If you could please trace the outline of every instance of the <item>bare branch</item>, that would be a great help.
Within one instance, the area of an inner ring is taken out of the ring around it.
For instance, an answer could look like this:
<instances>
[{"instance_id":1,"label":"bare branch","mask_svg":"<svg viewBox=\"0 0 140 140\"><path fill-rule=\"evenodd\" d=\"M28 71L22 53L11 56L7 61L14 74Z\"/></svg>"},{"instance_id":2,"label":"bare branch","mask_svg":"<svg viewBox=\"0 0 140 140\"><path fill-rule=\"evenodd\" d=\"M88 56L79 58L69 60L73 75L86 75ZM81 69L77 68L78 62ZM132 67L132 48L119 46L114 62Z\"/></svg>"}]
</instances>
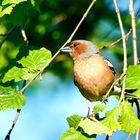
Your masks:
<instances>
[{"instance_id":1,"label":"bare branch","mask_svg":"<svg viewBox=\"0 0 140 140\"><path fill-rule=\"evenodd\" d=\"M127 54L126 41L125 34L122 21L121 18L120 12L118 7L117 0L112 0L114 1L115 9L117 14L118 20L119 23L122 36L123 47L123 51L124 55L123 53L124 59L123 74L125 74L127 69ZM126 79L126 74L123 78L123 82L121 96L119 101L119 105L121 102L124 98L125 83Z\"/></svg>"},{"instance_id":2,"label":"bare branch","mask_svg":"<svg viewBox=\"0 0 140 140\"><path fill-rule=\"evenodd\" d=\"M22 27L21 32L22 36L25 42L28 44L29 42L26 35L25 31Z\"/></svg>"},{"instance_id":3,"label":"bare branch","mask_svg":"<svg viewBox=\"0 0 140 140\"><path fill-rule=\"evenodd\" d=\"M122 37L120 38L108 45L108 47L111 47L115 45L121 41L122 41ZM132 30L131 28L125 36L126 40L128 38L132 31Z\"/></svg>"},{"instance_id":4,"label":"bare branch","mask_svg":"<svg viewBox=\"0 0 140 140\"><path fill-rule=\"evenodd\" d=\"M3 44L7 39L14 31L17 27L18 26L13 26L15 27L12 27L9 31L4 37L2 41L0 43L0 49Z\"/></svg>"},{"instance_id":5,"label":"bare branch","mask_svg":"<svg viewBox=\"0 0 140 140\"><path fill-rule=\"evenodd\" d=\"M133 44L133 49L134 61L134 65L137 65L138 63L138 59L137 46L137 41L136 28L135 14L134 11L134 5L133 0L129 0L130 4L129 5L129 9L131 17L131 22L132 30Z\"/></svg>"},{"instance_id":6,"label":"bare branch","mask_svg":"<svg viewBox=\"0 0 140 140\"><path fill-rule=\"evenodd\" d=\"M20 115L21 109L17 109L16 114L13 120L13 123L5 138L4 140L10 140L10 136L15 126L17 121L18 121ZM26 79L25 81L24 79L22 87L24 87L26 83ZM24 94L24 93L23 92L23 94Z\"/></svg>"},{"instance_id":7,"label":"bare branch","mask_svg":"<svg viewBox=\"0 0 140 140\"><path fill-rule=\"evenodd\" d=\"M113 88L117 83L118 81L122 79L125 75L123 72L122 75L114 81L106 94L103 99L104 100L106 100Z\"/></svg>"},{"instance_id":8,"label":"bare branch","mask_svg":"<svg viewBox=\"0 0 140 140\"><path fill-rule=\"evenodd\" d=\"M54 59L59 53L62 48L66 46L66 44L70 42L73 37L80 26L85 18L86 18L87 15L96 1L97 0L93 0L86 11L81 19L72 33L68 39L60 48L48 62L43 68L42 66L42 69L36 74L34 76L20 91L21 93L24 92L24 91L32 82L36 77L42 73L45 69Z\"/></svg>"}]
</instances>

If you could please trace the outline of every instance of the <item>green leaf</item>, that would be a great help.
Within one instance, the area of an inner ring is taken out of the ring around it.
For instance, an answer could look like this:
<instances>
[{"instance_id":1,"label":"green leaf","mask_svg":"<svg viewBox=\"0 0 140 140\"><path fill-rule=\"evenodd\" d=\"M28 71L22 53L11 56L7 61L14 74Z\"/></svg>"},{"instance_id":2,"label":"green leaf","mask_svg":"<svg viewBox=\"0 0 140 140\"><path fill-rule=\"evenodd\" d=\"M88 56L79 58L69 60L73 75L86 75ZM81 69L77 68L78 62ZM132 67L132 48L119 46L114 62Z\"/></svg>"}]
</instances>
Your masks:
<instances>
[{"instance_id":1,"label":"green leaf","mask_svg":"<svg viewBox=\"0 0 140 140\"><path fill-rule=\"evenodd\" d=\"M129 88L140 88L140 65L135 66L133 65L134 66L129 66L126 73L126 87Z\"/></svg>"},{"instance_id":2,"label":"green leaf","mask_svg":"<svg viewBox=\"0 0 140 140\"><path fill-rule=\"evenodd\" d=\"M3 80L1 81L4 83L8 81L14 80L16 82L20 81L22 78L23 74L24 74L22 69L15 66L9 70L8 71L4 76Z\"/></svg>"},{"instance_id":3,"label":"green leaf","mask_svg":"<svg viewBox=\"0 0 140 140\"><path fill-rule=\"evenodd\" d=\"M118 120L121 126L121 130L122 130L129 133L133 133L134 134L138 128L139 130L140 128L140 121L136 116L132 107L130 103L124 102L122 102L120 106L120 116Z\"/></svg>"},{"instance_id":4,"label":"green leaf","mask_svg":"<svg viewBox=\"0 0 140 140\"><path fill-rule=\"evenodd\" d=\"M101 121L101 123L108 127L109 128L111 132L115 132L116 130L120 130L121 128L121 127L118 121L117 121L119 113L119 107L115 107L113 110L106 112L106 118Z\"/></svg>"},{"instance_id":5,"label":"green leaf","mask_svg":"<svg viewBox=\"0 0 140 140\"><path fill-rule=\"evenodd\" d=\"M22 68L23 74L22 79L25 80L29 80L33 78L36 73L35 72L31 72L26 68Z\"/></svg>"},{"instance_id":6,"label":"green leaf","mask_svg":"<svg viewBox=\"0 0 140 140\"><path fill-rule=\"evenodd\" d=\"M16 5L13 9L10 15L7 15L5 16L6 20L13 24L18 26L21 25L25 24L31 16L33 12L33 9L31 4L30 1L25 1L27 2L22 2ZM22 17L21 15L22 12Z\"/></svg>"},{"instance_id":7,"label":"green leaf","mask_svg":"<svg viewBox=\"0 0 140 140\"><path fill-rule=\"evenodd\" d=\"M138 89L134 92L133 91L133 95L134 93L135 95L140 97L140 88Z\"/></svg>"},{"instance_id":8,"label":"green leaf","mask_svg":"<svg viewBox=\"0 0 140 140\"><path fill-rule=\"evenodd\" d=\"M69 117L67 117L67 121L69 125L69 127L77 128L78 125L82 117L78 115L73 115Z\"/></svg>"},{"instance_id":9,"label":"green leaf","mask_svg":"<svg viewBox=\"0 0 140 140\"><path fill-rule=\"evenodd\" d=\"M11 13L13 9L16 5L17 4L12 4L4 7L0 6L0 17L4 16L6 14L11 14Z\"/></svg>"},{"instance_id":10,"label":"green leaf","mask_svg":"<svg viewBox=\"0 0 140 140\"><path fill-rule=\"evenodd\" d=\"M102 134L102 133L106 134L111 135L111 131L109 130L107 126L103 125L102 123L97 120L98 121L94 121L90 119L86 118L86 119L80 121L79 126L80 127L84 130L84 132L88 134L89 135L98 134Z\"/></svg>"},{"instance_id":11,"label":"green leaf","mask_svg":"<svg viewBox=\"0 0 140 140\"><path fill-rule=\"evenodd\" d=\"M26 0L3 0L2 3L2 5L0 7L0 17L1 17L7 14L10 15L14 7L18 4L22 2L28 1Z\"/></svg>"},{"instance_id":12,"label":"green leaf","mask_svg":"<svg viewBox=\"0 0 140 140\"><path fill-rule=\"evenodd\" d=\"M94 140L85 136L75 129L71 127L70 129L69 129L65 132L63 134L60 138L60 140Z\"/></svg>"},{"instance_id":13,"label":"green leaf","mask_svg":"<svg viewBox=\"0 0 140 140\"><path fill-rule=\"evenodd\" d=\"M41 50L34 50L30 51L28 56L26 57L24 57L20 60L17 62L20 64L24 67L29 69L30 72L31 70L31 72L40 70L51 58L51 52L48 50L44 48L39 49Z\"/></svg>"},{"instance_id":14,"label":"green leaf","mask_svg":"<svg viewBox=\"0 0 140 140\"><path fill-rule=\"evenodd\" d=\"M13 4L19 4L19 3L27 1L28 0L3 0L2 5Z\"/></svg>"},{"instance_id":15,"label":"green leaf","mask_svg":"<svg viewBox=\"0 0 140 140\"><path fill-rule=\"evenodd\" d=\"M100 103L100 104L95 105L93 109L93 114L96 114L103 111L106 107L104 104Z\"/></svg>"},{"instance_id":16,"label":"green leaf","mask_svg":"<svg viewBox=\"0 0 140 140\"><path fill-rule=\"evenodd\" d=\"M15 91L11 88L13 87L7 86L9 87L5 87L0 85L0 94L8 94L13 92Z\"/></svg>"},{"instance_id":17,"label":"green leaf","mask_svg":"<svg viewBox=\"0 0 140 140\"><path fill-rule=\"evenodd\" d=\"M30 0L32 5L33 5L34 8L38 11L40 11L39 4L39 0Z\"/></svg>"},{"instance_id":18,"label":"green leaf","mask_svg":"<svg viewBox=\"0 0 140 140\"><path fill-rule=\"evenodd\" d=\"M17 92L18 93L14 93L7 95L1 95L0 98L0 110L15 109L20 109L24 106L25 102L25 100L26 100L24 95Z\"/></svg>"}]
</instances>

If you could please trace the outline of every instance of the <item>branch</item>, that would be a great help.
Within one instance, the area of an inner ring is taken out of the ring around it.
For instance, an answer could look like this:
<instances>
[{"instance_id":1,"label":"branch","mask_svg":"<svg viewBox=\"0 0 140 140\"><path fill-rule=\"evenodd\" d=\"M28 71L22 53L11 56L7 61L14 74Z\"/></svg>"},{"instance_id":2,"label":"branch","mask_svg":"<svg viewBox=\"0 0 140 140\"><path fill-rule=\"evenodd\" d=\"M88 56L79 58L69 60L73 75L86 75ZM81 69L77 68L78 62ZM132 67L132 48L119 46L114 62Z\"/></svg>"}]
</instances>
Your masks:
<instances>
[{"instance_id":1,"label":"branch","mask_svg":"<svg viewBox=\"0 0 140 140\"><path fill-rule=\"evenodd\" d=\"M135 18L134 7L133 0L129 0L130 4L129 5L129 10L131 17L131 22L132 30L133 44L133 49L134 61L134 65L137 65L138 63L138 59L137 46L137 41L136 28L136 23Z\"/></svg>"},{"instance_id":2,"label":"branch","mask_svg":"<svg viewBox=\"0 0 140 140\"><path fill-rule=\"evenodd\" d=\"M25 89L29 86L36 77L42 73L45 69L55 58L59 53L62 48L66 46L67 43L69 43L79 28L83 21L86 17L94 4L96 1L97 0L93 0L86 11L81 19L72 33L68 39L60 48L48 62L43 68L42 66L42 69L36 74L35 75L20 91L22 93L23 93Z\"/></svg>"},{"instance_id":3,"label":"branch","mask_svg":"<svg viewBox=\"0 0 140 140\"><path fill-rule=\"evenodd\" d=\"M136 140L139 140L139 135L140 131L139 128L136 132Z\"/></svg>"},{"instance_id":4,"label":"branch","mask_svg":"<svg viewBox=\"0 0 140 140\"><path fill-rule=\"evenodd\" d=\"M103 98L103 102L106 100L113 88L117 83L118 81L122 79L125 75L123 72L122 75L114 81L106 94Z\"/></svg>"},{"instance_id":5,"label":"branch","mask_svg":"<svg viewBox=\"0 0 140 140\"><path fill-rule=\"evenodd\" d=\"M7 39L14 31L17 27L18 26L14 26L14 28L13 26L5 36L4 34L4 37L2 41L0 43L0 49L3 44Z\"/></svg>"},{"instance_id":6,"label":"branch","mask_svg":"<svg viewBox=\"0 0 140 140\"><path fill-rule=\"evenodd\" d=\"M10 140L10 136L15 126L17 121L18 121L20 115L21 109L17 109L16 114L13 120L13 123L5 138L4 140ZM26 83L26 81L24 79L22 87L24 87Z\"/></svg>"},{"instance_id":7,"label":"branch","mask_svg":"<svg viewBox=\"0 0 140 140\"><path fill-rule=\"evenodd\" d=\"M26 35L25 31L22 27L21 32L22 36L26 44L30 43L29 42Z\"/></svg>"},{"instance_id":8,"label":"branch","mask_svg":"<svg viewBox=\"0 0 140 140\"><path fill-rule=\"evenodd\" d=\"M11 128L7 134L4 140L10 140L10 136L13 129L19 117L21 109L18 109L16 113L15 117L13 121L12 127Z\"/></svg>"},{"instance_id":9,"label":"branch","mask_svg":"<svg viewBox=\"0 0 140 140\"><path fill-rule=\"evenodd\" d=\"M123 74L125 74L127 69L127 52L126 43L124 30L121 18L120 12L118 7L117 0L113 0L114 2L116 12L118 19L119 24L122 36L123 48L124 56L123 54L124 58L124 63L123 70ZM123 82L121 96L119 101L119 105L121 102L124 98L125 83L126 81L126 74L123 78Z\"/></svg>"},{"instance_id":10,"label":"branch","mask_svg":"<svg viewBox=\"0 0 140 140\"><path fill-rule=\"evenodd\" d=\"M108 45L108 47L111 47L115 45L121 41L122 41L122 37L120 38ZM125 35L126 40L130 34L131 34L132 30L133 29L129 29L128 33Z\"/></svg>"}]
</instances>

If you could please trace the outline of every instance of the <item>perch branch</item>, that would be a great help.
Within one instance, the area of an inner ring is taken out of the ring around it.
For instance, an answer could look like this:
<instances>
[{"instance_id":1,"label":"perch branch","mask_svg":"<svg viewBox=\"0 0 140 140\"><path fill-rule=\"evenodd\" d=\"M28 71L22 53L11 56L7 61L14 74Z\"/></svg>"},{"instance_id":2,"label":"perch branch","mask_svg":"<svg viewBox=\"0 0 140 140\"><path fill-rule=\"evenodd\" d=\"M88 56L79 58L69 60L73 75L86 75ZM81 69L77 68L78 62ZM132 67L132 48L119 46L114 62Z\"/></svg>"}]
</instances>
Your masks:
<instances>
[{"instance_id":1,"label":"perch branch","mask_svg":"<svg viewBox=\"0 0 140 140\"><path fill-rule=\"evenodd\" d=\"M81 19L72 33L68 39L60 48L59 50L58 48L58 50L48 62L43 68L42 66L42 69L36 74L34 76L20 91L21 93L24 92L24 91L32 82L36 77L42 73L45 69L54 59L59 53L62 48L66 46L67 43L69 43L79 28L83 21L86 17L89 12L96 1L97 0L93 0L84 14Z\"/></svg>"}]
</instances>

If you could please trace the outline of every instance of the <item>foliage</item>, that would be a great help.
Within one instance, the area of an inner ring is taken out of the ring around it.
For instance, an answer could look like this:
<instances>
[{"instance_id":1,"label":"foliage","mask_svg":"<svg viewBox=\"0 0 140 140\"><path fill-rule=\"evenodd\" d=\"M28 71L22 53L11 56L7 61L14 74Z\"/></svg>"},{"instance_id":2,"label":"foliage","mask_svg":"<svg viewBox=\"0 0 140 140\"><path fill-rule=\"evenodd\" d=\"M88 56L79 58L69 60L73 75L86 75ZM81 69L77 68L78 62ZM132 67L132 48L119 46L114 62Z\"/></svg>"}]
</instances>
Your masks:
<instances>
[{"instance_id":1,"label":"foliage","mask_svg":"<svg viewBox=\"0 0 140 140\"><path fill-rule=\"evenodd\" d=\"M16 87L23 82L31 80L40 70L44 71L43 67L51 60L51 53L54 54L59 47L68 37L78 22L86 8L89 5L90 1L84 0L63 1L55 0L47 0L43 1L35 0L4 0L0 2L0 52L0 110L15 109L21 109L24 105L26 100L24 95L19 88L17 91ZM77 115L73 115L67 118L67 121L69 125L69 129L62 134L60 140L90 140L96 137L95 136L103 133L110 136L115 132L121 130L128 133L135 133L137 129L140 129L140 121L135 114L131 105L128 101L132 98L140 98L140 65L135 66L129 65L126 75L126 88L136 89L132 93L126 94L125 101L121 102L118 106L106 112L104 117L99 117L101 112L105 111L106 105L102 104L98 104L93 108L92 117L84 117ZM74 38L86 39L93 40L99 47L108 46L112 40L116 40L120 37L120 33L118 33L118 25L114 10L110 7L111 3L104 1L97 1L96 5L77 32ZM60 55L55 58L55 60L48 69L62 77L72 74L71 69L72 64L66 55ZM115 48L111 48L110 51L114 53L119 62L122 62L123 58L123 51L120 44ZM128 30L131 24L128 18L128 12L122 10L123 22L124 20L126 32ZM132 57L131 44L128 47L128 57ZM103 10L101 9L107 9L103 12L98 12ZM126 42L130 44L130 39ZM56 70L53 66L58 66ZM24 30L24 34L20 32Z\"/></svg>"},{"instance_id":2,"label":"foliage","mask_svg":"<svg viewBox=\"0 0 140 140\"><path fill-rule=\"evenodd\" d=\"M131 133L135 133L138 128L139 130L140 126L140 121L136 116L130 103L123 101L120 105L109 111L107 111L105 117L101 118L98 121L96 118L92 117L88 118L82 117L81 118L80 122L76 120L79 120L79 116L77 115L76 115L69 117L68 122L69 124L73 124L73 122L77 122L76 127L72 125L68 125L71 127L62 135L61 140L65 140L65 138L69 138L74 136L73 131L76 133L78 133L79 131L80 134L78 138L81 139L82 139L83 135L86 136L88 135L90 138L94 138L94 134L98 135L101 134L107 134L111 136L113 132L116 132L117 130L121 130L125 132ZM98 108L100 111L100 106L99 104ZM81 128L83 129L78 129ZM73 130L72 132L70 131Z\"/></svg>"},{"instance_id":3,"label":"foliage","mask_svg":"<svg viewBox=\"0 0 140 140\"><path fill-rule=\"evenodd\" d=\"M26 57L24 57L18 61L17 62L17 63L22 65L22 67L13 66L13 67L6 72L4 76L2 82L4 83L13 80L17 83L18 82L22 80L28 80L32 78L38 71L39 70L51 59L51 52L44 48L39 49L41 50L35 50L29 51L29 55ZM16 108L18 109L22 107L25 103L25 96L17 92L14 93L12 88L13 87L6 87L0 86L0 94L1 92L0 99L0 106L1 106L0 110L5 110L11 108ZM13 93L11 93L12 91ZM5 95L6 94L8 95Z\"/></svg>"}]
</instances>

